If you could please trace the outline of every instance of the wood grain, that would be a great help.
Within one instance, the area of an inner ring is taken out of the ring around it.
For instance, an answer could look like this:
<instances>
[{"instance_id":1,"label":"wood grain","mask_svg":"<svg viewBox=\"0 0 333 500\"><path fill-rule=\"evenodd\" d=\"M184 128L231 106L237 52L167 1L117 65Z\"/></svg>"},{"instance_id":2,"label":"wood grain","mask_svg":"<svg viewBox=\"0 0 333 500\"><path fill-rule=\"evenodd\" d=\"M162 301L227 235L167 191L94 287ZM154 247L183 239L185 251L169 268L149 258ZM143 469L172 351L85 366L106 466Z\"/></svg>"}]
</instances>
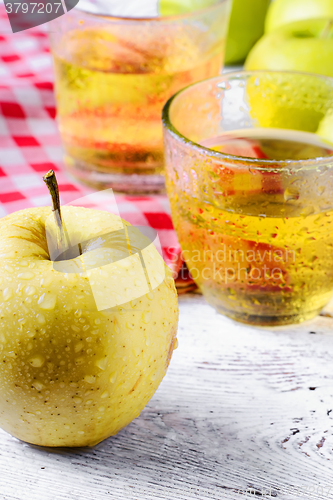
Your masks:
<instances>
[{"instance_id":1,"label":"wood grain","mask_svg":"<svg viewBox=\"0 0 333 500\"><path fill-rule=\"evenodd\" d=\"M50 450L27 445L0 431L0 500L70 500L201 499L232 499L258 497L284 499L306 498L317 499L333 499L333 363L333 332L332 305L321 316L300 326L262 329L240 325L218 314L198 295L184 295L180 300L179 347L175 352L165 379L148 405L138 418L116 436L91 449Z\"/></svg>"}]
</instances>

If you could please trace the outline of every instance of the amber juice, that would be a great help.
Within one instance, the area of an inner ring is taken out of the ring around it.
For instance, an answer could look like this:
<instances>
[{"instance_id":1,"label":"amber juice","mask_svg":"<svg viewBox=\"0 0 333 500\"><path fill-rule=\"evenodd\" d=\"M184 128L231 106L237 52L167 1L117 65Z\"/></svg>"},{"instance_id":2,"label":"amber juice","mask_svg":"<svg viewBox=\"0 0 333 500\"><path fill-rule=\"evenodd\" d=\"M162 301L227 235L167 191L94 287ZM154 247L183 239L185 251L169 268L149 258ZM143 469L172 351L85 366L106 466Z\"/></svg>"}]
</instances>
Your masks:
<instances>
[{"instance_id":1,"label":"amber juice","mask_svg":"<svg viewBox=\"0 0 333 500\"><path fill-rule=\"evenodd\" d=\"M162 32L159 39L150 40L148 32L140 41L126 39L120 28L118 33L100 27L72 31L68 33L53 51L55 71L56 94L58 110L58 120L68 162L83 168L92 168L102 172L145 174L160 173L163 167L163 154L161 112L164 103L175 92L193 82L218 74L222 64L222 53L221 46L216 46L207 54L203 55L194 42L195 37L187 35L186 29L171 32L165 37Z\"/></svg>"},{"instance_id":2,"label":"amber juice","mask_svg":"<svg viewBox=\"0 0 333 500\"><path fill-rule=\"evenodd\" d=\"M321 210L308 199L306 208L299 200L300 187L307 181L312 190L317 190L315 182L302 176L291 185L286 188L278 171L254 171L249 175L248 167L234 172L225 169L211 178L215 195L219 193L223 208L206 200L203 204L196 196L170 197L175 228L182 246L184 257L193 277L209 302L221 312L241 321L265 325L298 322L313 316L327 303L332 294L333 278L333 210ZM332 147L313 134L301 132L264 129L251 130L247 133L242 131L205 141L203 145L211 149L229 154L255 158L298 160L332 155Z\"/></svg>"}]
</instances>

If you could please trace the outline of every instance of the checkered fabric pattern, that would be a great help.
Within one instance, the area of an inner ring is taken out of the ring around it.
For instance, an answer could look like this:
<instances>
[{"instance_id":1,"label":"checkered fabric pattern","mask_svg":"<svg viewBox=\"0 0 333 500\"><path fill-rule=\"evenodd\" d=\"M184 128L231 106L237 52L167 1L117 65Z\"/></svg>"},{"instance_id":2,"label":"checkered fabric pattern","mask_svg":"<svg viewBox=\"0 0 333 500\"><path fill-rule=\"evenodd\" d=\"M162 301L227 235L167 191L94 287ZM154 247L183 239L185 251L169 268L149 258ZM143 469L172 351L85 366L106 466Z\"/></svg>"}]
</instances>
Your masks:
<instances>
[{"instance_id":1,"label":"checkered fabric pattern","mask_svg":"<svg viewBox=\"0 0 333 500\"><path fill-rule=\"evenodd\" d=\"M56 173L61 195L61 203L65 204L93 192L92 190L77 183L67 176L62 163L62 148L55 118L56 113L53 91L53 81L52 64L46 30L44 26L13 34L3 5L0 4L0 217L21 209L29 207L50 205L50 198L41 176L52 168ZM175 251L179 247L170 216L167 196L149 196L143 197L116 195L116 201L120 215L131 223L137 225L149 225L158 231L166 262L169 263Z\"/></svg>"}]
</instances>

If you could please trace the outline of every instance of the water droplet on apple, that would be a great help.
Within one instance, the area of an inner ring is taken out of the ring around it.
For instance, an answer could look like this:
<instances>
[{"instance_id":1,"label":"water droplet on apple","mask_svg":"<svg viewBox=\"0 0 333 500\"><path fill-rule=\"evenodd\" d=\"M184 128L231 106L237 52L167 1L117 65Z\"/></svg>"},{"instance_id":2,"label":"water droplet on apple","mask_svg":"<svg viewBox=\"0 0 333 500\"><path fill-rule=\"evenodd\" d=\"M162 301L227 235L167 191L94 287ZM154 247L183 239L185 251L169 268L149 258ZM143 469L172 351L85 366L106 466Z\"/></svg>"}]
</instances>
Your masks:
<instances>
[{"instance_id":1,"label":"water droplet on apple","mask_svg":"<svg viewBox=\"0 0 333 500\"><path fill-rule=\"evenodd\" d=\"M6 265L4 267L6 271L10 273L14 273L14 268L12 266Z\"/></svg>"},{"instance_id":2,"label":"water droplet on apple","mask_svg":"<svg viewBox=\"0 0 333 500\"><path fill-rule=\"evenodd\" d=\"M19 326L20 331L23 331L23 327L26 323L26 319L24 318L20 318L19 320L18 318Z\"/></svg>"},{"instance_id":3,"label":"water droplet on apple","mask_svg":"<svg viewBox=\"0 0 333 500\"><path fill-rule=\"evenodd\" d=\"M38 301L38 303L39 307L45 310L51 310L55 308L57 299L55 295L45 293L41 295Z\"/></svg>"},{"instance_id":4,"label":"water droplet on apple","mask_svg":"<svg viewBox=\"0 0 333 500\"><path fill-rule=\"evenodd\" d=\"M42 356L38 355L29 359L29 363L34 367L42 367L45 361L45 360Z\"/></svg>"},{"instance_id":5,"label":"water droplet on apple","mask_svg":"<svg viewBox=\"0 0 333 500\"><path fill-rule=\"evenodd\" d=\"M105 370L107 368L108 362L107 357L105 357L95 362L95 365L101 369L101 370Z\"/></svg>"},{"instance_id":6,"label":"water droplet on apple","mask_svg":"<svg viewBox=\"0 0 333 500\"><path fill-rule=\"evenodd\" d=\"M84 347L84 343L82 342L77 343L74 347L75 354L76 353L77 353L81 351Z\"/></svg>"},{"instance_id":7,"label":"water droplet on apple","mask_svg":"<svg viewBox=\"0 0 333 500\"><path fill-rule=\"evenodd\" d=\"M27 271L19 274L18 273L18 278L22 279L27 280L31 279L35 277L35 274L33 272Z\"/></svg>"},{"instance_id":8,"label":"water droplet on apple","mask_svg":"<svg viewBox=\"0 0 333 500\"><path fill-rule=\"evenodd\" d=\"M37 291L36 287L31 285L25 287L24 292L27 296L31 296L35 294Z\"/></svg>"},{"instance_id":9,"label":"water droplet on apple","mask_svg":"<svg viewBox=\"0 0 333 500\"><path fill-rule=\"evenodd\" d=\"M101 395L101 398L104 399L108 398L109 397L109 393L108 391L104 391Z\"/></svg>"},{"instance_id":10,"label":"water droplet on apple","mask_svg":"<svg viewBox=\"0 0 333 500\"><path fill-rule=\"evenodd\" d=\"M44 387L44 386L41 382L37 381L34 381L32 384L32 385L37 391L41 391Z\"/></svg>"},{"instance_id":11,"label":"water droplet on apple","mask_svg":"<svg viewBox=\"0 0 333 500\"><path fill-rule=\"evenodd\" d=\"M48 287L52 282L53 278L51 275L49 275L47 276L42 278L40 282L40 286Z\"/></svg>"},{"instance_id":12,"label":"water droplet on apple","mask_svg":"<svg viewBox=\"0 0 333 500\"><path fill-rule=\"evenodd\" d=\"M115 382L116 378L116 374L114 372L112 375L111 373L110 379L109 379L112 384Z\"/></svg>"},{"instance_id":13,"label":"water droplet on apple","mask_svg":"<svg viewBox=\"0 0 333 500\"><path fill-rule=\"evenodd\" d=\"M73 400L76 404L81 404L82 402L82 398L78 397L74 397Z\"/></svg>"},{"instance_id":14,"label":"water droplet on apple","mask_svg":"<svg viewBox=\"0 0 333 500\"><path fill-rule=\"evenodd\" d=\"M8 287L3 290L3 300L6 301L10 300L12 298L13 294L13 290L9 287Z\"/></svg>"},{"instance_id":15,"label":"water droplet on apple","mask_svg":"<svg viewBox=\"0 0 333 500\"><path fill-rule=\"evenodd\" d=\"M46 322L46 320L43 314L42 313L38 313L40 314L37 314L36 319L37 317L37 322L42 325L44 325Z\"/></svg>"},{"instance_id":16,"label":"water droplet on apple","mask_svg":"<svg viewBox=\"0 0 333 500\"><path fill-rule=\"evenodd\" d=\"M135 355L136 356L140 356L141 352L141 347L139 346L135 346L133 350Z\"/></svg>"},{"instance_id":17,"label":"water droplet on apple","mask_svg":"<svg viewBox=\"0 0 333 500\"><path fill-rule=\"evenodd\" d=\"M146 311L143 315L143 321L146 325L147 324L151 321L152 318L152 314L151 311Z\"/></svg>"},{"instance_id":18,"label":"water droplet on apple","mask_svg":"<svg viewBox=\"0 0 333 500\"><path fill-rule=\"evenodd\" d=\"M90 384L93 384L95 382L96 378L95 376L91 375L87 375L84 377L84 381Z\"/></svg>"},{"instance_id":19,"label":"water droplet on apple","mask_svg":"<svg viewBox=\"0 0 333 500\"><path fill-rule=\"evenodd\" d=\"M98 409L99 412L104 412L105 411L105 407L104 406L100 406Z\"/></svg>"}]
</instances>

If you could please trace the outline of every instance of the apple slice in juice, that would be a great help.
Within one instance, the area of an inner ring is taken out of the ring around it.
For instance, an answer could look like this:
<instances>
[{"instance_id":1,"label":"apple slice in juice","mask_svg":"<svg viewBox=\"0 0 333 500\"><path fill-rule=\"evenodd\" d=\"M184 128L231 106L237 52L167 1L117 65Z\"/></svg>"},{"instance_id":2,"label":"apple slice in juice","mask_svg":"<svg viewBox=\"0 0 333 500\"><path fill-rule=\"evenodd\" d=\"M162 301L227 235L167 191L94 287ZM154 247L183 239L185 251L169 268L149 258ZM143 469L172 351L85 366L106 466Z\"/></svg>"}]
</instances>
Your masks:
<instances>
[{"instance_id":1,"label":"apple slice in juice","mask_svg":"<svg viewBox=\"0 0 333 500\"><path fill-rule=\"evenodd\" d=\"M279 165L272 172L273 165L269 164L269 170L265 171L265 163L254 165L249 176L250 164L245 158L282 161L287 160L298 160L329 156L333 154L333 146L322 140L315 134L300 131L268 128L257 128L232 131L202 142L203 146L218 152L238 157L241 161L244 157L244 168L240 163L233 169L226 167L222 169L218 164L213 172L221 178L219 185L220 190L224 196L235 195L244 195L264 193L271 194L284 194L285 188L282 183L282 176L278 173ZM260 170L255 169L260 166Z\"/></svg>"}]
</instances>

